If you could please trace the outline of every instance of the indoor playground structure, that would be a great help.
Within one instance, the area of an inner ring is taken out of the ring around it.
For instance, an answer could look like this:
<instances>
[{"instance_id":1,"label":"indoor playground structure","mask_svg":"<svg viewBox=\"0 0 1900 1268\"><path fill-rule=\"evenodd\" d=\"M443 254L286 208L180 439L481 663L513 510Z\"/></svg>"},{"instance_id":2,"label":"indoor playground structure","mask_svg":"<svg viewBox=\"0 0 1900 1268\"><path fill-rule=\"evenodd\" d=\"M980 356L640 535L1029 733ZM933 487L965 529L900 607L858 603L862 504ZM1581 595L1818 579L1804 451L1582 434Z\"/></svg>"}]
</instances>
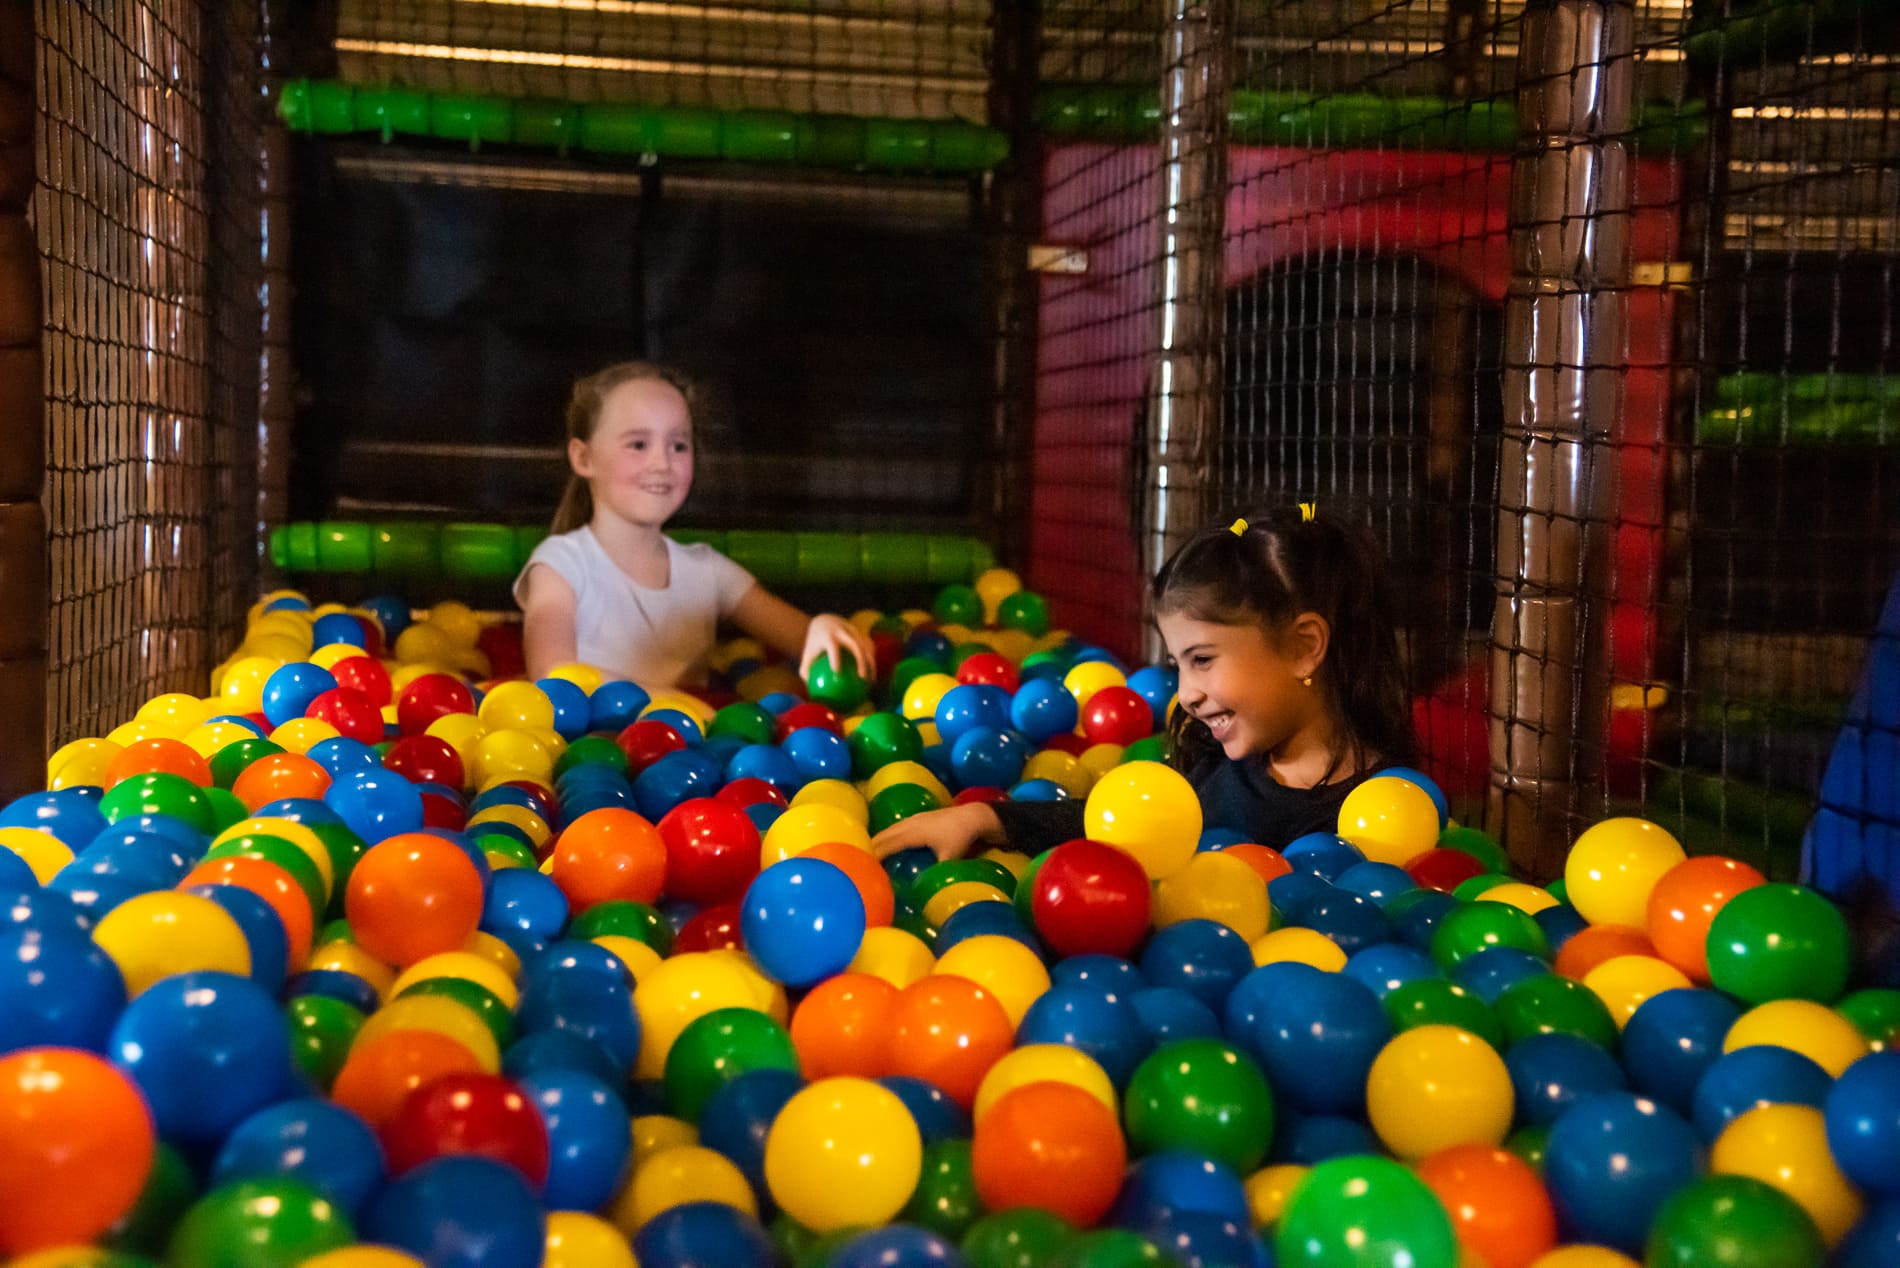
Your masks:
<instances>
[{"instance_id":1,"label":"indoor playground structure","mask_svg":"<svg viewBox=\"0 0 1900 1268\"><path fill-rule=\"evenodd\" d=\"M341 0L334 4L0 0L0 694L0 1258L19 1268L1125 1268L1882 1268L1900 1263L1900 196L1900 17L1870 0L715 0ZM1147 579L1197 529L1297 503L1369 527L1386 557L1419 752L1347 790L1326 830L1265 842L1215 823L1173 758L1180 682L1149 621ZM667 362L691 379L696 475L671 537L711 546L805 609L846 613L876 657L798 664L725 630L700 684L642 683L578 662L532 677L512 591L570 474L559 427L575 379L626 357ZM982 841L963 858L871 844L918 814L1002 802L1074 804L1084 834L1036 853Z\"/></svg>"}]
</instances>

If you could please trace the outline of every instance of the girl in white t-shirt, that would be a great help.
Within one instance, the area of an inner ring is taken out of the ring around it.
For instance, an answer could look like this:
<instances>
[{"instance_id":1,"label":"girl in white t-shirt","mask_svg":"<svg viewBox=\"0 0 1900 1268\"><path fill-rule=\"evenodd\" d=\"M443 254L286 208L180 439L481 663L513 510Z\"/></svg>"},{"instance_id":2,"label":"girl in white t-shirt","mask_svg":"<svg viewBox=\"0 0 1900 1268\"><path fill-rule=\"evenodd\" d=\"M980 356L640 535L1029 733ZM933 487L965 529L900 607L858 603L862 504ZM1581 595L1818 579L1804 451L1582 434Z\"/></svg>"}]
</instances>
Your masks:
<instances>
[{"instance_id":1,"label":"girl in white t-shirt","mask_svg":"<svg viewBox=\"0 0 1900 1268\"><path fill-rule=\"evenodd\" d=\"M669 369L643 362L621 362L577 382L567 412L567 455L573 474L553 521L551 535L534 550L514 588L525 617L524 641L528 672L535 678L564 663L583 662L655 689L702 684L719 622L727 621L781 654L798 656L801 675L820 655L852 654L864 675L875 674L873 647L865 634L836 614L807 615L762 587L744 569L706 544L683 546L662 532L691 490L695 454L691 385Z\"/></svg>"}]
</instances>

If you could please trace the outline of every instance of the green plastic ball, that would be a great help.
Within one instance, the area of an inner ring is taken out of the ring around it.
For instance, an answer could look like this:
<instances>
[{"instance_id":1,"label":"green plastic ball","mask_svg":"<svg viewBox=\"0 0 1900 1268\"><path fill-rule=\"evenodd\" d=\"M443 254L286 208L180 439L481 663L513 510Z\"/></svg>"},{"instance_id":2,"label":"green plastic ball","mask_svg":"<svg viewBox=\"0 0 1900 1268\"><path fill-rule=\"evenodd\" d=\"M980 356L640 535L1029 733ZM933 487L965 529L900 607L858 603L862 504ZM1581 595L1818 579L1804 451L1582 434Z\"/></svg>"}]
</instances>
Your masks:
<instances>
[{"instance_id":1,"label":"green plastic ball","mask_svg":"<svg viewBox=\"0 0 1900 1268\"><path fill-rule=\"evenodd\" d=\"M924 1150L921 1174L912 1196L899 1218L905 1222L918 1225L952 1241L958 1240L985 1211L977 1192L972 1169L972 1142L966 1139L947 1139L927 1145Z\"/></svg>"},{"instance_id":2,"label":"green plastic ball","mask_svg":"<svg viewBox=\"0 0 1900 1268\"><path fill-rule=\"evenodd\" d=\"M1301 1182L1282 1215L1275 1243L1281 1268L1454 1268L1459 1259L1458 1243L1443 1205L1418 1176L1398 1162L1370 1155L1354 1155L1321 1162Z\"/></svg>"},{"instance_id":3,"label":"green plastic ball","mask_svg":"<svg viewBox=\"0 0 1900 1268\"><path fill-rule=\"evenodd\" d=\"M213 826L212 806L204 791L184 777L166 772L150 772L120 780L98 803L100 812L110 824L124 818L150 814L162 814L181 820L202 832L211 833Z\"/></svg>"},{"instance_id":4,"label":"green plastic ball","mask_svg":"<svg viewBox=\"0 0 1900 1268\"><path fill-rule=\"evenodd\" d=\"M896 783L874 795L869 804L869 830L874 834L915 815L929 812L939 808L935 794L920 785L907 783Z\"/></svg>"},{"instance_id":5,"label":"green plastic ball","mask_svg":"<svg viewBox=\"0 0 1900 1268\"><path fill-rule=\"evenodd\" d=\"M1709 1175L1691 1182L1668 1199L1658 1212L1649 1232L1646 1259L1647 1268L1808 1268L1826 1262L1827 1248L1811 1217L1793 1199L1761 1180L1741 1175Z\"/></svg>"},{"instance_id":6,"label":"green plastic ball","mask_svg":"<svg viewBox=\"0 0 1900 1268\"><path fill-rule=\"evenodd\" d=\"M1888 1051L1900 1046L1900 989L1870 988L1852 993L1840 1001L1836 1007L1868 1040L1873 1051Z\"/></svg>"},{"instance_id":7,"label":"green plastic ball","mask_svg":"<svg viewBox=\"0 0 1900 1268\"><path fill-rule=\"evenodd\" d=\"M262 757L285 751L282 747L263 737L253 737L235 741L219 749L210 759L209 764L215 786L228 790L243 771Z\"/></svg>"},{"instance_id":8,"label":"green plastic ball","mask_svg":"<svg viewBox=\"0 0 1900 1268\"><path fill-rule=\"evenodd\" d=\"M327 1091L344 1065L355 1037L366 1020L365 1015L352 1005L326 995L304 995L290 1000L285 1006L291 1036L292 1056L299 1069L317 1087Z\"/></svg>"},{"instance_id":9,"label":"green plastic ball","mask_svg":"<svg viewBox=\"0 0 1900 1268\"><path fill-rule=\"evenodd\" d=\"M1613 1053L1618 1043L1618 1032L1614 1019L1601 999L1580 981L1551 974L1527 978L1506 989L1493 1006L1505 1033L1506 1044L1514 1044L1535 1034L1562 1033L1575 1034Z\"/></svg>"},{"instance_id":10,"label":"green plastic ball","mask_svg":"<svg viewBox=\"0 0 1900 1268\"><path fill-rule=\"evenodd\" d=\"M851 732L846 741L851 754L854 774L858 779L867 779L883 766L899 761L916 761L922 753L922 739L915 724L897 713L879 712L865 717Z\"/></svg>"},{"instance_id":11,"label":"green plastic ball","mask_svg":"<svg viewBox=\"0 0 1900 1268\"><path fill-rule=\"evenodd\" d=\"M968 1228L959 1245L972 1268L1038 1268L1050 1262L1059 1250L1076 1235L1073 1226L1054 1213L1035 1207L1020 1207L983 1216Z\"/></svg>"},{"instance_id":12,"label":"green plastic ball","mask_svg":"<svg viewBox=\"0 0 1900 1268\"><path fill-rule=\"evenodd\" d=\"M1466 1030L1478 1036L1494 1048L1503 1048L1503 1031L1494 1011L1483 999L1461 986L1443 979L1425 978L1406 983L1386 995L1381 1003L1396 1033L1427 1025L1450 1025Z\"/></svg>"},{"instance_id":13,"label":"green plastic ball","mask_svg":"<svg viewBox=\"0 0 1900 1268\"><path fill-rule=\"evenodd\" d=\"M1125 1122L1131 1153L1144 1154L1166 1149L1196 1150L1222 1160L1244 1176L1260 1164L1272 1136L1275 1109L1271 1089L1257 1066L1240 1051L1216 1039L1196 1038L1165 1044L1141 1063L1131 1077L1124 1096Z\"/></svg>"},{"instance_id":14,"label":"green plastic ball","mask_svg":"<svg viewBox=\"0 0 1900 1268\"><path fill-rule=\"evenodd\" d=\"M786 1029L767 1014L748 1008L723 1008L694 1019L679 1034L666 1057L664 1083L668 1104L675 1116L696 1123L706 1103L721 1087L751 1070L776 1069L798 1074L799 1058Z\"/></svg>"},{"instance_id":15,"label":"green plastic ball","mask_svg":"<svg viewBox=\"0 0 1900 1268\"><path fill-rule=\"evenodd\" d=\"M840 652L840 664L834 666L829 655L820 655L807 670L806 681L810 699L828 706L842 713L854 710L868 698L871 684L860 674L854 657L849 652Z\"/></svg>"},{"instance_id":16,"label":"green plastic ball","mask_svg":"<svg viewBox=\"0 0 1900 1268\"><path fill-rule=\"evenodd\" d=\"M284 1177L230 1183L209 1192L191 1206L177 1226L170 1241L168 1263L199 1268L291 1268L323 1252L352 1244L357 1238L347 1215L304 1183Z\"/></svg>"},{"instance_id":17,"label":"green plastic ball","mask_svg":"<svg viewBox=\"0 0 1900 1268\"><path fill-rule=\"evenodd\" d=\"M1816 891L1797 885L1770 883L1736 893L1715 915L1706 942L1709 975L1714 987L1753 1005L1791 997L1831 1004L1844 990L1851 964L1851 943L1845 920L1839 908Z\"/></svg>"},{"instance_id":18,"label":"green plastic ball","mask_svg":"<svg viewBox=\"0 0 1900 1268\"><path fill-rule=\"evenodd\" d=\"M998 622L1005 628L1019 630L1033 637L1041 637L1050 629L1050 617L1046 601L1040 596L1030 591L1018 591L1002 599L998 606Z\"/></svg>"},{"instance_id":19,"label":"green plastic ball","mask_svg":"<svg viewBox=\"0 0 1900 1268\"><path fill-rule=\"evenodd\" d=\"M1546 936L1531 916L1520 909L1503 903L1489 902L1469 902L1447 912L1439 922L1430 943L1430 957L1443 968L1449 970L1470 957L1494 947L1516 948L1547 959L1549 954Z\"/></svg>"},{"instance_id":20,"label":"green plastic ball","mask_svg":"<svg viewBox=\"0 0 1900 1268\"><path fill-rule=\"evenodd\" d=\"M933 603L932 612L939 624L953 624L967 626L979 626L984 623L985 611L983 602L971 586L960 584L952 584L944 587L938 592Z\"/></svg>"},{"instance_id":21,"label":"green plastic ball","mask_svg":"<svg viewBox=\"0 0 1900 1268\"><path fill-rule=\"evenodd\" d=\"M614 899L598 903L573 917L566 936L575 940L590 940L607 935L625 936L645 944L664 956L670 951L674 934L672 926L656 908L648 904L631 900Z\"/></svg>"}]
</instances>

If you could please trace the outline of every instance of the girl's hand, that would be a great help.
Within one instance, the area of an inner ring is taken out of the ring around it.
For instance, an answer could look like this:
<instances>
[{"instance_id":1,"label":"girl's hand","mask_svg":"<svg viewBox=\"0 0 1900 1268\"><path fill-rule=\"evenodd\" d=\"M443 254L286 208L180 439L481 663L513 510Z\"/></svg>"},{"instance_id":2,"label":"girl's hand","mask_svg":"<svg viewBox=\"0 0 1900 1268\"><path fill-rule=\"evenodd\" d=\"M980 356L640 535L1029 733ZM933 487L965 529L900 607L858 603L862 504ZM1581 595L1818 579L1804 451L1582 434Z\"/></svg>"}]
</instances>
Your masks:
<instances>
[{"instance_id":1,"label":"girl's hand","mask_svg":"<svg viewBox=\"0 0 1900 1268\"><path fill-rule=\"evenodd\" d=\"M916 847L930 847L942 861L967 856L979 844L1002 844L1004 839L1000 820L990 805L983 803L972 803L914 815L880 832L871 842L872 853L880 859L905 849Z\"/></svg>"},{"instance_id":2,"label":"girl's hand","mask_svg":"<svg viewBox=\"0 0 1900 1268\"><path fill-rule=\"evenodd\" d=\"M807 676L811 665L822 656L828 656L835 668L841 668L841 655L848 652L855 660L858 673L867 680L875 680L876 671L874 646L868 636L845 618L829 613L820 613L810 620L799 665L800 678Z\"/></svg>"}]
</instances>

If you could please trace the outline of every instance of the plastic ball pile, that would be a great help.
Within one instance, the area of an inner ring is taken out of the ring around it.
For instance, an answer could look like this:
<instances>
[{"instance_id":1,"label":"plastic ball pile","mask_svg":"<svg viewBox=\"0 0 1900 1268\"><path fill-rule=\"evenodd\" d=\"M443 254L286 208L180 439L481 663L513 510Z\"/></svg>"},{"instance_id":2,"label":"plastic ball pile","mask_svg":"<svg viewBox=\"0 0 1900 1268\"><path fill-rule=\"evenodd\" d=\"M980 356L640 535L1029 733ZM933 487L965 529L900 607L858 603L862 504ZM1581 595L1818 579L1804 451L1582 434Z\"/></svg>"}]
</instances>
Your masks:
<instances>
[{"instance_id":1,"label":"plastic ball pile","mask_svg":"<svg viewBox=\"0 0 1900 1268\"><path fill-rule=\"evenodd\" d=\"M881 653L879 681L822 661L806 683L744 641L719 649L720 694L655 696L574 665L538 682L494 676L519 659L509 631L447 604L417 624L392 600L344 610L280 593L263 602L208 697L161 695L110 735L69 744L51 759L47 789L0 810L0 1251L20 1265L537 1265L1216 1265L1603 1268L1613 1265L1884 1266L1900 1259L1900 991L1853 982L1849 929L1828 900L1724 858L1688 858L1666 831L1630 818L1591 827L1548 889L1511 879L1495 843L1450 821L1438 789L1416 771L1370 779L1345 798L1337 828L1275 849L1203 827L1193 792L1161 759L1174 679L1051 634L1043 603L1002 571L942 592L932 613L859 614ZM1088 834L1033 859L1003 851L941 863L926 849L873 859L871 834L930 808L1001 798L1083 800Z\"/></svg>"}]
</instances>

